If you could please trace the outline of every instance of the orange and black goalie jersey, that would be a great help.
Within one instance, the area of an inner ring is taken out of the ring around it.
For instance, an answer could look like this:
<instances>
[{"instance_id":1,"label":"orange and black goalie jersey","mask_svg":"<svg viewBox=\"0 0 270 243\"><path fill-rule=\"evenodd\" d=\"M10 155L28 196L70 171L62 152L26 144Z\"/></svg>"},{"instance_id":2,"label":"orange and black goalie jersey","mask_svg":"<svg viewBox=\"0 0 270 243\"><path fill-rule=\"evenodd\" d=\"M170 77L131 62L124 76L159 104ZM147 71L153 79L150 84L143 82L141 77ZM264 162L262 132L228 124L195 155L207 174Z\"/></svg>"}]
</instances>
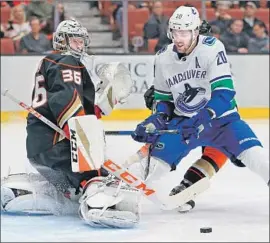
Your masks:
<instances>
[{"instance_id":1,"label":"orange and black goalie jersey","mask_svg":"<svg viewBox=\"0 0 270 243\"><path fill-rule=\"evenodd\" d=\"M35 75L35 84L32 96L32 107L48 119L64 130L67 128L67 122L71 117L86 114L95 114L94 110L95 90L94 85L84 65L76 58L70 55L52 54L45 57L41 62ZM26 143L27 151L27 157L30 158L49 149L58 142L64 138L47 125L29 113L27 120L27 139Z\"/></svg>"}]
</instances>

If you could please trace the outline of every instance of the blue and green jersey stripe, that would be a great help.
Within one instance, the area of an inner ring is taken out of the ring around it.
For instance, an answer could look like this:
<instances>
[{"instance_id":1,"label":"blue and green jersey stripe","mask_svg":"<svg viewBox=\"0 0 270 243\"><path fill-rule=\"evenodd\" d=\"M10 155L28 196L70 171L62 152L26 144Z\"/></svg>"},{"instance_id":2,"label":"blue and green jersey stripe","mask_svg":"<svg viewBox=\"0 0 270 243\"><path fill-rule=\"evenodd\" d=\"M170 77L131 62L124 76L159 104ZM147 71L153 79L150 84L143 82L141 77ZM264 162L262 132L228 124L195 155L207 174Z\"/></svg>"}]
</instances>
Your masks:
<instances>
[{"instance_id":1,"label":"blue and green jersey stripe","mask_svg":"<svg viewBox=\"0 0 270 243\"><path fill-rule=\"evenodd\" d=\"M173 101L173 97L171 92L167 92L158 90L155 90L154 93L154 99L158 101Z\"/></svg>"},{"instance_id":2,"label":"blue and green jersey stripe","mask_svg":"<svg viewBox=\"0 0 270 243\"><path fill-rule=\"evenodd\" d=\"M233 81L231 75L223 75L211 80L210 82L211 86L211 90L212 92L216 90L232 91L235 92ZM231 101L231 110L238 106L235 99L233 98Z\"/></svg>"}]
</instances>

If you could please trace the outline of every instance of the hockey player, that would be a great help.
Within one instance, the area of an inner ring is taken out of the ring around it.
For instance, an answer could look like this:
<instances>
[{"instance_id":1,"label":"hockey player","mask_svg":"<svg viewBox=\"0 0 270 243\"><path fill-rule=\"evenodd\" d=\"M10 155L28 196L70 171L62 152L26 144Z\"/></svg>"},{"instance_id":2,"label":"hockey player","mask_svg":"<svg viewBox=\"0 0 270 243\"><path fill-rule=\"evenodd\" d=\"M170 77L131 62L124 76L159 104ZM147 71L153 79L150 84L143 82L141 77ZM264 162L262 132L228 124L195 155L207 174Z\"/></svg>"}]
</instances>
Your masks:
<instances>
[{"instance_id":1,"label":"hockey player","mask_svg":"<svg viewBox=\"0 0 270 243\"><path fill-rule=\"evenodd\" d=\"M28 160L42 176L42 180L48 181L58 191L57 198L65 196L76 200L80 197L79 214L85 222L93 226L120 227L131 227L137 224L139 220L138 201L138 192L127 187L111 176L103 169L94 169L81 173L73 172L71 166L71 148L70 141L56 132L33 115L29 113L27 120L27 136L26 147ZM70 132L68 122L71 117L86 117L90 115L95 115L95 110L99 117L101 112L105 114L112 110L116 100L112 100L112 95L101 95L110 84L101 81L99 87L100 98L98 102L101 105L95 107L95 88L87 69L86 62L84 66L87 46L89 47L90 40L86 29L77 20L67 20L60 23L53 37L53 47L58 53L49 55L42 59L35 75L35 84L32 96L32 107L41 114L65 131L66 135L70 138ZM47 213L49 209L46 198L49 194L41 192L42 187L29 184L29 175L23 175L24 180L28 183L20 183L19 176L12 176L2 181L1 189L1 209L8 211L31 211L31 206L39 207L32 210ZM117 92L111 88L112 92Z\"/></svg>"},{"instance_id":2,"label":"hockey player","mask_svg":"<svg viewBox=\"0 0 270 243\"><path fill-rule=\"evenodd\" d=\"M172 39L173 43L160 50L155 57L155 77L154 81L156 106L154 114L138 125L132 136L136 141L152 144L151 157L152 172L148 177L148 182L153 182L169 171L176 168L180 161L193 149L199 146L209 146L214 147L223 152L228 158L240 160L244 165L257 174L269 185L269 159L266 155L261 143L249 126L241 119L237 111L232 77L228 60L224 46L220 41L213 37L206 37L199 34L200 18L196 8L181 6L174 12L169 21L168 36ZM156 135L155 130L179 130L178 134L169 134Z\"/></svg>"},{"instance_id":3,"label":"hockey player","mask_svg":"<svg viewBox=\"0 0 270 243\"><path fill-rule=\"evenodd\" d=\"M184 179L180 183L180 184L171 191L170 195L174 195L182 191L193 184L197 182L201 179L205 177L210 179L221 169L228 159L225 154L216 149L212 147L207 146L202 148L202 156L190 166L184 175ZM154 87L153 85L145 92L144 96L146 107L152 111L154 104ZM178 208L178 212L185 212L189 211L195 207L195 204L194 200L190 200L184 205ZM149 149L142 149L141 153L143 153L143 157L148 157ZM147 170L150 165L146 166L144 163L140 166L142 171ZM238 162L237 166L240 166L239 160ZM232 161L235 162L237 161Z\"/></svg>"},{"instance_id":4,"label":"hockey player","mask_svg":"<svg viewBox=\"0 0 270 243\"><path fill-rule=\"evenodd\" d=\"M170 195L174 195L182 191L186 188L195 183L206 176L210 180L223 166L226 163L227 159L226 155L214 148L208 146L202 148L202 154L201 158L194 162L190 168L186 172L183 179L178 186L177 186L171 191ZM140 164L139 166L141 173L139 174L144 174L143 178L148 176L146 171L150 169L150 165L146 163L149 155L149 146L145 145L133 156L126 162L128 165L136 163ZM145 92L144 97L146 107L151 110L154 108L154 85L153 85ZM204 20L201 24L199 28L199 33L202 35L209 35L211 31L211 27L208 22ZM190 210L195 207L195 201L191 200L184 205L178 208L178 212L186 212ZM241 166L240 161L232 161L239 166Z\"/></svg>"}]
</instances>

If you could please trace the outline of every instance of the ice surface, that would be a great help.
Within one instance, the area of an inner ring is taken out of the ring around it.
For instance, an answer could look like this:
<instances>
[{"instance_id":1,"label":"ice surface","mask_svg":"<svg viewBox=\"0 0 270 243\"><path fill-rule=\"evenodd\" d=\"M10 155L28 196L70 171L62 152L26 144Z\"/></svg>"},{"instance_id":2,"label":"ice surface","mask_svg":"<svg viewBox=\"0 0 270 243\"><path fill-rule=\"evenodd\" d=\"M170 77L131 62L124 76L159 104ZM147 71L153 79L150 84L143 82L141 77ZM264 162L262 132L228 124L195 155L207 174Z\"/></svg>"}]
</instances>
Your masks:
<instances>
[{"instance_id":1,"label":"ice surface","mask_svg":"<svg viewBox=\"0 0 270 243\"><path fill-rule=\"evenodd\" d=\"M141 222L136 228L127 230L117 229L93 229L86 225L76 216L65 216L61 217L51 216L38 217L1 215L1 242L13 241L26 242L54 242L65 241L90 242L107 241L111 242L144 241L149 242L166 241L191 242L198 241L202 242L217 241L223 242L236 241L246 241L269 242L269 189L260 178L245 168L238 168L228 162L213 180L210 189L196 199L196 209L186 214L180 214L176 212L163 212L147 200L143 200ZM10 169L10 173L33 171L26 158L25 145L25 123L21 122L1 124L1 176L6 175ZM127 136L109 136L107 140L109 156L120 163L139 148L140 144L133 141ZM191 152L181 163L176 171L172 172L157 185L161 193L166 193L180 181L185 171L201 154L200 149L196 149ZM269 120L250 120L249 123L265 146L269 151ZM134 129L136 123L132 122L118 123L106 122L105 126L107 130ZM200 227L212 227L213 232L208 234L200 234Z\"/></svg>"}]
</instances>

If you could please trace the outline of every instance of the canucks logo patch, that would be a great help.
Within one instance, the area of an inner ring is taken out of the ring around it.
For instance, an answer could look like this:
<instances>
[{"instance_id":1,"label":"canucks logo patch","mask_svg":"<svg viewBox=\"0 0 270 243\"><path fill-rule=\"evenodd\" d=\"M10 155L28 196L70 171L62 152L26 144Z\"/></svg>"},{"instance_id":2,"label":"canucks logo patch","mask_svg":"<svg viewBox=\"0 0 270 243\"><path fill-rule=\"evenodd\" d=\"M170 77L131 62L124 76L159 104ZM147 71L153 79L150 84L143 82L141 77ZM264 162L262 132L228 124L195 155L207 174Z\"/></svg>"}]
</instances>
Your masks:
<instances>
[{"instance_id":1,"label":"canucks logo patch","mask_svg":"<svg viewBox=\"0 0 270 243\"><path fill-rule=\"evenodd\" d=\"M198 13L196 11L192 6L191 11L192 9L192 14L196 15Z\"/></svg>"},{"instance_id":2,"label":"canucks logo patch","mask_svg":"<svg viewBox=\"0 0 270 243\"><path fill-rule=\"evenodd\" d=\"M156 144L155 147L155 148L160 150L163 149L164 149L165 145L166 144L160 142Z\"/></svg>"},{"instance_id":3,"label":"canucks logo patch","mask_svg":"<svg viewBox=\"0 0 270 243\"><path fill-rule=\"evenodd\" d=\"M185 86L185 90L183 93L179 93L179 95L177 99L176 100L176 107L180 110L185 113L193 113L204 107L208 101L208 100L204 98L202 99L198 102L191 104L190 104L194 99L197 95L204 95L206 91L204 88L200 87L192 87L187 83L183 86Z\"/></svg>"},{"instance_id":4,"label":"canucks logo patch","mask_svg":"<svg viewBox=\"0 0 270 243\"><path fill-rule=\"evenodd\" d=\"M158 55L166 51L168 46L167 45L163 47L156 53Z\"/></svg>"},{"instance_id":5,"label":"canucks logo patch","mask_svg":"<svg viewBox=\"0 0 270 243\"><path fill-rule=\"evenodd\" d=\"M216 38L211 36L208 36L204 38L202 42L204 44L209 46L213 46L215 44L216 40Z\"/></svg>"},{"instance_id":6,"label":"canucks logo patch","mask_svg":"<svg viewBox=\"0 0 270 243\"><path fill-rule=\"evenodd\" d=\"M205 94L206 90L204 88L200 87L192 88L187 82L185 85L184 83L185 89L185 90L182 95L182 99L185 103L189 103L190 102L194 99L196 95L201 94Z\"/></svg>"}]
</instances>

